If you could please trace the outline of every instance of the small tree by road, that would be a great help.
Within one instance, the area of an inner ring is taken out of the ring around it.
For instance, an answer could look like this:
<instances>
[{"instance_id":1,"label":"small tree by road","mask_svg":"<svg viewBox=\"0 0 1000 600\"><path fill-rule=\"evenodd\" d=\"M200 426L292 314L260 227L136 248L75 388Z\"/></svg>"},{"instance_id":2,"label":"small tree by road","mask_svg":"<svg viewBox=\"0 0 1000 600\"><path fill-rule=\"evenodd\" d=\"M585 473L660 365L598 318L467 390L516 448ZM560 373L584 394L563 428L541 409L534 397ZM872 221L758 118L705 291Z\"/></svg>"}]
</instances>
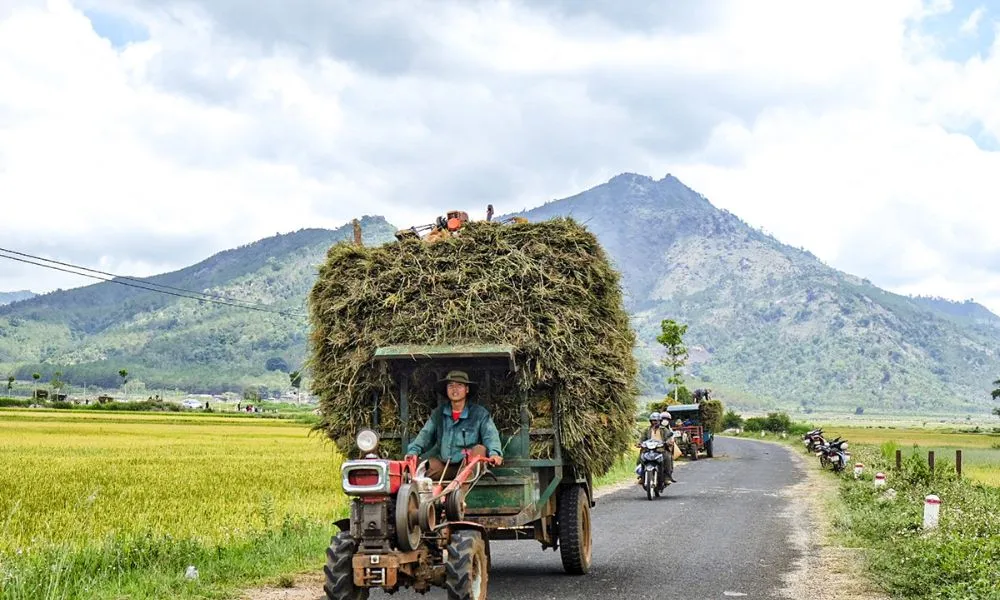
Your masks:
<instances>
[{"instance_id":1,"label":"small tree by road","mask_svg":"<svg viewBox=\"0 0 1000 600\"><path fill-rule=\"evenodd\" d=\"M675 404L678 400L678 391L683 382L680 370L684 365L689 352L683 344L683 336L687 330L687 325L678 323L671 319L664 319L661 323L661 334L655 339L666 348L666 355L662 363L672 370L672 375L667 382L674 385L673 393Z\"/></svg>"}]
</instances>

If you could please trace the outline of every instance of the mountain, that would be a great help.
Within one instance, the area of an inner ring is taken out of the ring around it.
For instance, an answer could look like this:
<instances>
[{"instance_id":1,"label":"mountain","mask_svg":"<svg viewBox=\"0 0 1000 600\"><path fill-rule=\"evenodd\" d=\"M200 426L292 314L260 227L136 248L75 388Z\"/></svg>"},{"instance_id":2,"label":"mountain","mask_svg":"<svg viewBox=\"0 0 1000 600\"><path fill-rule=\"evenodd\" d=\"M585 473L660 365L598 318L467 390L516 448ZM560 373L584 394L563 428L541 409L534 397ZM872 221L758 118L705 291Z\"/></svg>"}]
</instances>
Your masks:
<instances>
[{"instance_id":1,"label":"mountain","mask_svg":"<svg viewBox=\"0 0 1000 600\"><path fill-rule=\"evenodd\" d=\"M596 234L620 270L627 303L639 336L643 384L648 397L665 394L667 373L659 363L663 350L655 341L661 319L672 318L689 325L685 339L692 353L685 372L688 388L707 387L736 407L892 411L982 412L989 403L989 383L1000 376L1000 318L975 302L903 296L879 289L866 280L829 267L806 250L788 246L720 209L670 175L658 180L627 172L584 192L518 213L534 221L570 215ZM178 387L194 391L240 390L243 386L262 384L276 390L287 388L287 370L300 368L306 356L307 318L246 310L188 300L109 283L100 284L43 295L0 308L0 372L15 371L19 379L28 379L35 370L47 376L59 368L68 382L115 386L121 367L151 388ZM143 280L258 303L278 310L305 313L305 297L330 244L352 236L350 225L337 230L309 229L272 237L218 254L188 268ZM363 218L365 244L390 241L395 228L380 216Z\"/></svg>"},{"instance_id":2,"label":"mountain","mask_svg":"<svg viewBox=\"0 0 1000 600\"><path fill-rule=\"evenodd\" d=\"M688 387L708 387L745 406L855 409L980 411L988 403L988 383L1000 375L1000 318L974 302L957 303L938 298L913 298L887 292L858 277L830 268L806 250L791 247L753 228L734 215L717 207L670 175L658 181L638 174L622 174L586 192L519 213L533 221L568 215L584 223L597 235L622 272L629 307L642 344L646 388L663 393L665 372L656 366L663 350L655 341L661 319L671 318L689 325L685 340L691 348Z\"/></svg>"},{"instance_id":3,"label":"mountain","mask_svg":"<svg viewBox=\"0 0 1000 600\"><path fill-rule=\"evenodd\" d=\"M15 302L32 298L37 295L32 292L27 290L20 290L22 291L4 292L0 292L0 306L6 305Z\"/></svg>"},{"instance_id":4,"label":"mountain","mask_svg":"<svg viewBox=\"0 0 1000 600\"><path fill-rule=\"evenodd\" d=\"M304 361L307 326L305 299L328 248L337 241L353 239L353 226L349 224L336 230L308 229L275 236L217 254L197 264L178 271L136 280L119 280L131 286L108 282L44 294L0 309L0 372L13 371L18 379L30 380L33 372L43 373L43 382L57 369L69 383L113 387L119 384L117 372L124 367L133 381L140 380L149 388L175 388L213 392L242 389L243 385L262 384L277 389L287 387L287 371L298 369ZM196 301L141 289L142 281L171 287L166 291L184 295L179 290L207 293L224 302L247 302L286 314L236 308L206 301ZM381 217L360 218L364 244L379 244L392 239L395 228Z\"/></svg>"}]
</instances>

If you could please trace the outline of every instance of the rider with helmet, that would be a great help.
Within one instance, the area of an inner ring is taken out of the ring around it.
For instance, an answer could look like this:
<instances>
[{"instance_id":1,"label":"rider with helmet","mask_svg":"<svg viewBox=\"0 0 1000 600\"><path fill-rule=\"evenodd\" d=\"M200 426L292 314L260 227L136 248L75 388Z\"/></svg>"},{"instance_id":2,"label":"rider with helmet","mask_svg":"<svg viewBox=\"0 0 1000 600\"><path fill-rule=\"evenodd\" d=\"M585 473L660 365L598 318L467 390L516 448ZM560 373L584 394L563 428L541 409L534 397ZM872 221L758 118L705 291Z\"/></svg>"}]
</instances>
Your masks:
<instances>
[{"instance_id":1,"label":"rider with helmet","mask_svg":"<svg viewBox=\"0 0 1000 600\"><path fill-rule=\"evenodd\" d=\"M660 413L661 427L667 439L665 457L665 469L667 478L672 482L677 482L673 477L674 443L674 432L670 425L671 414L666 411Z\"/></svg>"},{"instance_id":2,"label":"rider with helmet","mask_svg":"<svg viewBox=\"0 0 1000 600\"><path fill-rule=\"evenodd\" d=\"M661 426L661 416L659 412L654 412L649 415L649 420L650 426L645 429L639 441L640 444L645 441L651 439L656 439L661 441L665 444L663 453L665 460L661 465L659 476L660 481L664 481L677 482L672 478L673 466L673 458L670 445L672 441L671 437L672 433L668 428L666 429ZM641 450L636 463L637 469L641 461ZM637 473L640 485L643 483L641 475Z\"/></svg>"}]
</instances>

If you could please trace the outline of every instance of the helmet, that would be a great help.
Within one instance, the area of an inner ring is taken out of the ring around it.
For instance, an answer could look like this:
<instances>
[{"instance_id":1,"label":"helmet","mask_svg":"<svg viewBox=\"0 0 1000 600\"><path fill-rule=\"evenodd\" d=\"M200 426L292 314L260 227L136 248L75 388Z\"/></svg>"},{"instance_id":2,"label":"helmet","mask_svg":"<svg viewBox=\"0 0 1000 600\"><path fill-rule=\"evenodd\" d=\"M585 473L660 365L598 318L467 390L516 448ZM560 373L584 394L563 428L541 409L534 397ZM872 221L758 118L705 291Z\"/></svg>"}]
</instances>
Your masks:
<instances>
[{"instance_id":1,"label":"helmet","mask_svg":"<svg viewBox=\"0 0 1000 600\"><path fill-rule=\"evenodd\" d=\"M660 421L660 413L658 412L652 412L649 416L649 421Z\"/></svg>"},{"instance_id":2,"label":"helmet","mask_svg":"<svg viewBox=\"0 0 1000 600\"><path fill-rule=\"evenodd\" d=\"M670 413L665 411L666 412L661 413L660 416L661 420L667 420L671 419L671 415Z\"/></svg>"}]
</instances>

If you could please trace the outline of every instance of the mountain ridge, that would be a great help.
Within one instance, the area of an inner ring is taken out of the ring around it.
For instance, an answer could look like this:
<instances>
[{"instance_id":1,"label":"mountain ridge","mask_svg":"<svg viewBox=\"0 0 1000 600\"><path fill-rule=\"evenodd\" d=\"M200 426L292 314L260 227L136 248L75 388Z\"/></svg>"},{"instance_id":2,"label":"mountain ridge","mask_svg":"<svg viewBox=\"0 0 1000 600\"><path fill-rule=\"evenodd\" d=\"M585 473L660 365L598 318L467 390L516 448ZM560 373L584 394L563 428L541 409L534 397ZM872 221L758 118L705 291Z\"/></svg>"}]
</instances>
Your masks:
<instances>
[{"instance_id":1,"label":"mountain ridge","mask_svg":"<svg viewBox=\"0 0 1000 600\"><path fill-rule=\"evenodd\" d=\"M595 233L622 274L623 291L638 334L643 386L650 397L666 393L666 370L657 363L663 352L655 340L661 318L674 318L689 325L687 340L692 352L687 379L690 387L711 387L732 403L753 407L796 407L805 411L821 408L925 411L941 407L962 413L986 410L989 376L1000 371L1000 318L978 303L896 295L872 285L868 280L830 267L804 248L794 248L753 227L668 174L660 180L634 173L623 173L585 191L504 216L524 216L534 221L570 215ZM306 319L267 314L239 315L225 309L139 291L121 292L114 283L105 283L48 294L0 309L0 369L17 369L18 376L65 362L64 377L100 378L97 371L128 363L151 385L170 384L202 390L260 385L287 386L285 373L265 370L264 362L278 358L295 369L305 360ZM330 244L352 237L349 224L336 230L306 229L261 240L217 254L189 267L150 278L160 283L268 303L283 310L304 312L305 296ZM390 241L396 228L381 216L365 216L361 222L366 244Z\"/></svg>"},{"instance_id":2,"label":"mountain ridge","mask_svg":"<svg viewBox=\"0 0 1000 600\"><path fill-rule=\"evenodd\" d=\"M30 299L38 295L29 290L17 290L6 292L0 291L0 306L6 305L12 303Z\"/></svg>"}]
</instances>

